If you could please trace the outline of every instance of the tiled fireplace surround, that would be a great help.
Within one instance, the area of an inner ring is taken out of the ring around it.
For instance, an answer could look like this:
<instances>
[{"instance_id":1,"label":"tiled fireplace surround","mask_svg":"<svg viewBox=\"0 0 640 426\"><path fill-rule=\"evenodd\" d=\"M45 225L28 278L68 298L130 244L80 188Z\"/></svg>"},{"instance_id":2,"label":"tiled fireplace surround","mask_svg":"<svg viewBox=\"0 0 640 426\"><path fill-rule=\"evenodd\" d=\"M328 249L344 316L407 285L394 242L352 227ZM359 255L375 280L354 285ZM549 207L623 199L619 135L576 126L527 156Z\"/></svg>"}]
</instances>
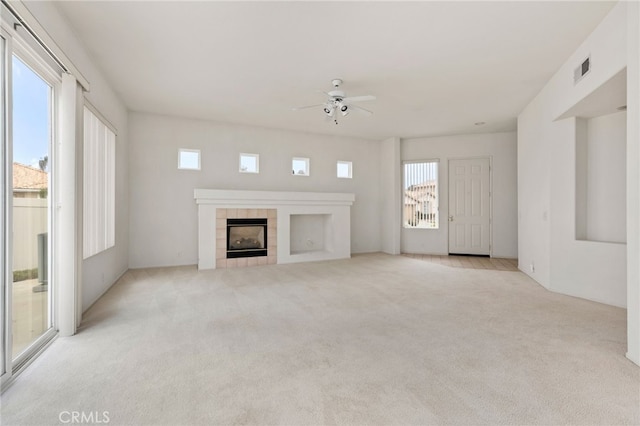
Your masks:
<instances>
[{"instance_id":1,"label":"tiled fireplace surround","mask_svg":"<svg viewBox=\"0 0 640 426\"><path fill-rule=\"evenodd\" d=\"M235 208L216 208L216 268L228 268L252 266L264 265L277 263L277 209L257 209ZM267 218L267 256L250 257L246 257L231 259L227 259L227 253L226 249L227 239L227 219L234 219L237 218Z\"/></svg>"},{"instance_id":2,"label":"tiled fireplace surround","mask_svg":"<svg viewBox=\"0 0 640 426\"><path fill-rule=\"evenodd\" d=\"M349 258L351 253L350 210L356 196L351 193L291 192L277 191L257 191L202 189L194 189L194 195L198 208L198 269L229 268L270 264L280 264ZM267 218L267 243L268 257L226 259L226 246L227 218L240 218Z\"/></svg>"}]
</instances>

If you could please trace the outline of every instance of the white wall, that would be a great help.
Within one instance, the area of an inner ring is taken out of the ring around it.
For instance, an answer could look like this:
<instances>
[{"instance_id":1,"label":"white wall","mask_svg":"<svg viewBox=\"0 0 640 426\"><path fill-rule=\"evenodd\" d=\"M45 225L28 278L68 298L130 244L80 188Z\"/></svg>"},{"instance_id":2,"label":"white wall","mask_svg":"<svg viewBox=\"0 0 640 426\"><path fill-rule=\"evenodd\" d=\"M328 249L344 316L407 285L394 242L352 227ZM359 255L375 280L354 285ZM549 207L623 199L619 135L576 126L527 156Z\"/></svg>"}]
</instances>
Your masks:
<instances>
[{"instance_id":1,"label":"white wall","mask_svg":"<svg viewBox=\"0 0 640 426\"><path fill-rule=\"evenodd\" d=\"M380 150L378 141L318 135L139 113L131 113L129 117L129 129L131 141L129 148L130 184L130 264L132 268L192 264L197 264L197 211L193 193L194 188L355 193L356 200L351 210L351 248L353 253L380 251L380 198L378 169ZM179 148L201 149L202 171L177 170L177 152ZM260 154L260 174L238 173L240 152ZM291 157L310 157L310 176L292 176L291 171ZM341 179L336 177L336 164L338 160L353 161L353 179Z\"/></svg>"},{"instance_id":2,"label":"white wall","mask_svg":"<svg viewBox=\"0 0 640 426\"><path fill-rule=\"evenodd\" d=\"M402 252L409 253L448 254L448 160L458 158L490 157L492 164L492 257L518 258L517 232L516 153L516 133L501 133L447 136L443 137L404 139L401 143L401 161L439 159L440 229L402 229ZM396 225L401 228L401 222Z\"/></svg>"},{"instance_id":3,"label":"white wall","mask_svg":"<svg viewBox=\"0 0 640 426\"><path fill-rule=\"evenodd\" d=\"M399 138L391 138L380 142L380 157L379 180L381 197L380 198L380 212L381 250L386 253L394 255L400 254L401 238L400 230L401 218L401 204L402 200L401 189L401 170L400 147L401 142Z\"/></svg>"},{"instance_id":4,"label":"white wall","mask_svg":"<svg viewBox=\"0 0 640 426\"><path fill-rule=\"evenodd\" d=\"M627 26L627 123L627 342L628 346L627 357L640 366L640 3L631 1L628 5Z\"/></svg>"},{"instance_id":5,"label":"white wall","mask_svg":"<svg viewBox=\"0 0 640 426\"><path fill-rule=\"evenodd\" d=\"M550 175L549 146L553 139L544 123L551 123L552 118L549 112L544 110L542 106L542 99L539 95L528 105L527 110L534 110L535 114L522 113L518 118L517 146L518 218L518 258L519 268L545 287L549 289L551 270L550 241Z\"/></svg>"},{"instance_id":6,"label":"white wall","mask_svg":"<svg viewBox=\"0 0 640 426\"><path fill-rule=\"evenodd\" d=\"M84 311L103 294L128 268L128 218L129 214L128 195L128 174L127 155L128 151L127 120L127 110L107 82L67 23L65 18L58 12L54 2L24 2L30 11L90 83L92 91L85 96L118 130L116 146L116 243L114 247L106 251L84 261L82 267L82 307Z\"/></svg>"},{"instance_id":7,"label":"white wall","mask_svg":"<svg viewBox=\"0 0 640 426\"><path fill-rule=\"evenodd\" d=\"M552 78L538 95L523 111L518 118L518 169L519 259L520 269L551 290L619 306L626 306L626 247L622 244L601 243L576 240L576 118L553 121L623 69L626 64L626 3L620 2ZM590 54L593 68L578 84L573 85L573 70ZM535 272L531 272L530 265L535 265Z\"/></svg>"}]
</instances>

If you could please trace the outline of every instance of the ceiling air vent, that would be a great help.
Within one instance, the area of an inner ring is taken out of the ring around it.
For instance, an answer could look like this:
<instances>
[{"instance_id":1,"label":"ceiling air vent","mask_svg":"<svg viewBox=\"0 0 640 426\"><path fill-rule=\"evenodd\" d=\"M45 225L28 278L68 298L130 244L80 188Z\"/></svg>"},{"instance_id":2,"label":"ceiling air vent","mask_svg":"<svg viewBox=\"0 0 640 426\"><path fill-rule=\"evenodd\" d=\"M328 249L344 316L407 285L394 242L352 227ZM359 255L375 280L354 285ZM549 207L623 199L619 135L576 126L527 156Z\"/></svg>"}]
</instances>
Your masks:
<instances>
[{"instance_id":1,"label":"ceiling air vent","mask_svg":"<svg viewBox=\"0 0 640 426\"><path fill-rule=\"evenodd\" d=\"M577 84L590 70L591 69L590 64L590 57L587 57L574 71L574 84Z\"/></svg>"}]
</instances>

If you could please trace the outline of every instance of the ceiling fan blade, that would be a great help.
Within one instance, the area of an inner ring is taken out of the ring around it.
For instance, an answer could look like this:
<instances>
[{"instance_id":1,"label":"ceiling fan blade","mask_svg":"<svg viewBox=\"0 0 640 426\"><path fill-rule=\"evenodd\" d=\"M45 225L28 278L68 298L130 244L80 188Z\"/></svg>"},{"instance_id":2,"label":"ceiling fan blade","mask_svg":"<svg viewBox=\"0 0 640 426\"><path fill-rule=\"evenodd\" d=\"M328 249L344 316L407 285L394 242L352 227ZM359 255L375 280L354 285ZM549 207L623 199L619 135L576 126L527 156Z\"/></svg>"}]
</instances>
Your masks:
<instances>
[{"instance_id":1,"label":"ceiling fan blade","mask_svg":"<svg viewBox=\"0 0 640 426\"><path fill-rule=\"evenodd\" d=\"M321 107L325 105L323 104L318 104L314 105L304 106L298 107L294 107L291 109L295 111L299 110L311 108L317 107Z\"/></svg>"},{"instance_id":2,"label":"ceiling fan blade","mask_svg":"<svg viewBox=\"0 0 640 426\"><path fill-rule=\"evenodd\" d=\"M359 96L347 97L343 99L343 101L348 102L360 102L371 101L376 99L376 97L371 95L366 95L364 96Z\"/></svg>"},{"instance_id":3,"label":"ceiling fan blade","mask_svg":"<svg viewBox=\"0 0 640 426\"><path fill-rule=\"evenodd\" d=\"M349 109L351 109L358 112L363 114L369 116L373 114L373 112L364 108L351 104L349 104Z\"/></svg>"}]
</instances>

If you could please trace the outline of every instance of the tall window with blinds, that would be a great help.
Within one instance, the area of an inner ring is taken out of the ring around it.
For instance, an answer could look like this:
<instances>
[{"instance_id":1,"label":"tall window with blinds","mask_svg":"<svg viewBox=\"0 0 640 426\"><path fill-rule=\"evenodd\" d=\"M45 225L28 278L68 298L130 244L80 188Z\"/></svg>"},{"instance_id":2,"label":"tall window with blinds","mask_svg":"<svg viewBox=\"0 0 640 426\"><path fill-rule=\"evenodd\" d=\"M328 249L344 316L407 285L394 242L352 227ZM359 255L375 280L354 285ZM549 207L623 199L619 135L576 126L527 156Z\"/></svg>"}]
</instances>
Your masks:
<instances>
[{"instance_id":1,"label":"tall window with blinds","mask_svg":"<svg viewBox=\"0 0 640 426\"><path fill-rule=\"evenodd\" d=\"M416 228L437 229L439 225L438 160L429 160L431 161L405 162L403 166L403 226L406 228Z\"/></svg>"},{"instance_id":2,"label":"tall window with blinds","mask_svg":"<svg viewBox=\"0 0 640 426\"><path fill-rule=\"evenodd\" d=\"M84 156L83 189L83 255L85 259L103 251L115 245L115 141L116 137L115 130L109 124L85 105L84 112Z\"/></svg>"}]
</instances>

